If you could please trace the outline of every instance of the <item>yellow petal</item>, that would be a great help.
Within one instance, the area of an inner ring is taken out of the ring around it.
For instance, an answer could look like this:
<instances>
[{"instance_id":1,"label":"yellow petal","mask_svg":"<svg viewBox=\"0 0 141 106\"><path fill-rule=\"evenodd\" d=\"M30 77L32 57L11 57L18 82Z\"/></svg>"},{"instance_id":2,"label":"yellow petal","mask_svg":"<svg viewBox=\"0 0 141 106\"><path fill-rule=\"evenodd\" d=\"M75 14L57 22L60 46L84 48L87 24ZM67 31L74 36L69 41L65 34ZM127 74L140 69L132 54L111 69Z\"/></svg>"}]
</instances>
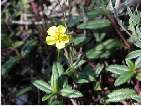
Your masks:
<instances>
[{"instance_id":1,"label":"yellow petal","mask_svg":"<svg viewBox=\"0 0 141 106\"><path fill-rule=\"evenodd\" d=\"M52 36L56 35L57 27L55 26L53 26L49 28L47 32L49 34L47 35L52 35Z\"/></svg>"},{"instance_id":2,"label":"yellow petal","mask_svg":"<svg viewBox=\"0 0 141 106\"><path fill-rule=\"evenodd\" d=\"M61 42L57 42L56 45L57 48L60 49L61 49L65 47L65 43Z\"/></svg>"},{"instance_id":3,"label":"yellow petal","mask_svg":"<svg viewBox=\"0 0 141 106\"><path fill-rule=\"evenodd\" d=\"M57 28L58 32L62 34L64 34L66 32L66 28L62 25L59 25Z\"/></svg>"},{"instance_id":4,"label":"yellow petal","mask_svg":"<svg viewBox=\"0 0 141 106\"><path fill-rule=\"evenodd\" d=\"M70 36L65 34L62 36L61 35L62 40L64 43L68 43L70 40Z\"/></svg>"},{"instance_id":5,"label":"yellow petal","mask_svg":"<svg viewBox=\"0 0 141 106\"><path fill-rule=\"evenodd\" d=\"M46 39L46 41L48 45L52 45L56 43L56 40L54 36L47 36Z\"/></svg>"}]
</instances>

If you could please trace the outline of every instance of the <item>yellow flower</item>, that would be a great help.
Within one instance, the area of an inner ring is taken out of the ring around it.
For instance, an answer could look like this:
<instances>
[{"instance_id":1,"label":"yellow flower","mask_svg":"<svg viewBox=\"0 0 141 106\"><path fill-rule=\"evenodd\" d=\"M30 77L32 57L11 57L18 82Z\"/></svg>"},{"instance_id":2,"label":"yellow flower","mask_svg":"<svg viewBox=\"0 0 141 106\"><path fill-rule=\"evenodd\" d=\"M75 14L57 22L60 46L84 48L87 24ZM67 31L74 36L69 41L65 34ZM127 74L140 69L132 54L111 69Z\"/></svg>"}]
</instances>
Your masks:
<instances>
[{"instance_id":1,"label":"yellow flower","mask_svg":"<svg viewBox=\"0 0 141 106\"><path fill-rule=\"evenodd\" d=\"M55 27L57 26L53 26L49 28L47 32L49 36L46 37L46 41L48 45L52 45L56 44L56 47L59 49L61 49L65 47L65 43L68 43L70 39L69 35L65 34L66 30L66 28L64 26L60 25L59 26Z\"/></svg>"}]
</instances>

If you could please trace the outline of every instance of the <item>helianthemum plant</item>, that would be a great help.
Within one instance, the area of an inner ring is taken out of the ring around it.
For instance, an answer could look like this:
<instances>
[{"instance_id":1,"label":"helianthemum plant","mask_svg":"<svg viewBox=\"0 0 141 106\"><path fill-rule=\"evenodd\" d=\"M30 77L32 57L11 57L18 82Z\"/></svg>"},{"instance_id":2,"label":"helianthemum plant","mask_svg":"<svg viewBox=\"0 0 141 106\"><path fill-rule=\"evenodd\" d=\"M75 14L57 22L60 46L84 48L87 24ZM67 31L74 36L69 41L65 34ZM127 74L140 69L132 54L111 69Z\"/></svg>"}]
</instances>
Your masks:
<instances>
[{"instance_id":1,"label":"helianthemum plant","mask_svg":"<svg viewBox=\"0 0 141 106\"><path fill-rule=\"evenodd\" d=\"M65 47L67 42L68 44L70 40L70 35L66 34L66 28L62 25L58 25L60 26L53 26L49 28L47 32L48 34L47 38L46 36L46 41L48 45L54 45L55 44L58 49L61 49Z\"/></svg>"}]
</instances>

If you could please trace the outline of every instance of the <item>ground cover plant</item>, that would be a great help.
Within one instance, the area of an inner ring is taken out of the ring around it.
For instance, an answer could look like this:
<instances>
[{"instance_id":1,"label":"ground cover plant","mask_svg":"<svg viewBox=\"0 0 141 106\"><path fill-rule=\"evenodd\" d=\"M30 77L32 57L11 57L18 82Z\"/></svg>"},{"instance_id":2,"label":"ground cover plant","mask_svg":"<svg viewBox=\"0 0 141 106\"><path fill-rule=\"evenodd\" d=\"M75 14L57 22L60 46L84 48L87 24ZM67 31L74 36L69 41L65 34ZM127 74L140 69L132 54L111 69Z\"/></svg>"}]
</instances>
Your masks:
<instances>
[{"instance_id":1,"label":"ground cover plant","mask_svg":"<svg viewBox=\"0 0 141 106\"><path fill-rule=\"evenodd\" d=\"M31 105L29 104L36 105L141 105L141 30L141 0L10 0L2 0L1 3L1 78L1 104L6 105Z\"/></svg>"}]
</instances>

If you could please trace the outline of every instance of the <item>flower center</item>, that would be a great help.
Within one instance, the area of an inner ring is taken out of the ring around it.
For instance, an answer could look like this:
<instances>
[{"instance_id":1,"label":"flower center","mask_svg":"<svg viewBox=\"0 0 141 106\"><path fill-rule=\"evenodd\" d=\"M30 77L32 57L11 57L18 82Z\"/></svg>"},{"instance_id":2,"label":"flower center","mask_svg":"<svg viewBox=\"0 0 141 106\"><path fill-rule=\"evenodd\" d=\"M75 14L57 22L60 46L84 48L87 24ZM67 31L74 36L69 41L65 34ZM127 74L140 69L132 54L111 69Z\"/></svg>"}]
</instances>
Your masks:
<instances>
[{"instance_id":1,"label":"flower center","mask_svg":"<svg viewBox=\"0 0 141 106\"><path fill-rule=\"evenodd\" d=\"M60 42L63 40L62 36L63 34L59 32L56 32L56 40Z\"/></svg>"}]
</instances>

